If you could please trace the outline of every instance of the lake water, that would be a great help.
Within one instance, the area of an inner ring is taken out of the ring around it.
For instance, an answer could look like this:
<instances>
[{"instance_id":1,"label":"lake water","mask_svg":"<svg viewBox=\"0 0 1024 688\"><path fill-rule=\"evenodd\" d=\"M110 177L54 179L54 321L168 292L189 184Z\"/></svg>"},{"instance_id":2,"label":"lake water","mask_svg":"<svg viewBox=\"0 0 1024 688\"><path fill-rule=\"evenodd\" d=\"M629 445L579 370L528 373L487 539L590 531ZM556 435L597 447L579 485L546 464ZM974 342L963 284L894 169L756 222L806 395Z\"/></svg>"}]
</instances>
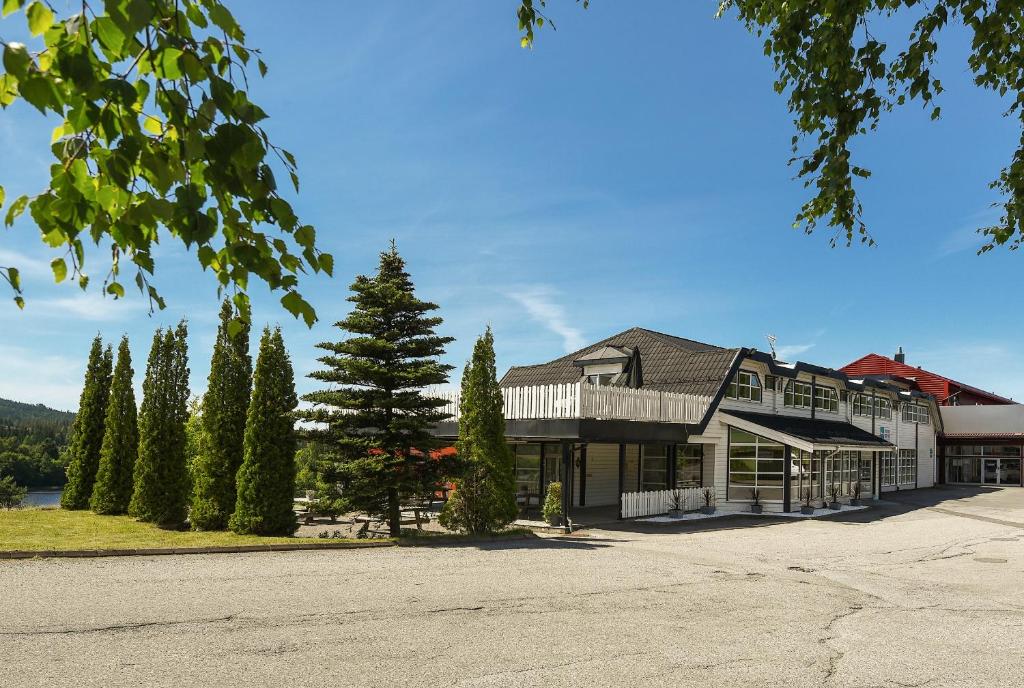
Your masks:
<instances>
[{"instance_id":1,"label":"lake water","mask_svg":"<svg viewBox=\"0 0 1024 688\"><path fill-rule=\"evenodd\" d=\"M47 491L29 491L24 501L24 506L37 506L54 507L59 506L62 490L49 490Z\"/></svg>"}]
</instances>

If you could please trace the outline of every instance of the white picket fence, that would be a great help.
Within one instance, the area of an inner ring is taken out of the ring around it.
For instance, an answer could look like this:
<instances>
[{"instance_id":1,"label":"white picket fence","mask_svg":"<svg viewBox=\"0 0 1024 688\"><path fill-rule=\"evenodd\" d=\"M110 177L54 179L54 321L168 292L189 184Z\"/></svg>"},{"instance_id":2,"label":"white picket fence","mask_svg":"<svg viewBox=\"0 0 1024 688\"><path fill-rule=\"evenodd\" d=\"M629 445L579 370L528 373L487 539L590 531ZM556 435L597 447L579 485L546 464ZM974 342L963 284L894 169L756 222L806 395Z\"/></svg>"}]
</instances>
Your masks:
<instances>
[{"instance_id":1,"label":"white picket fence","mask_svg":"<svg viewBox=\"0 0 1024 688\"><path fill-rule=\"evenodd\" d=\"M682 423L699 423L711 405L711 397L696 395L640 389L600 386L580 382L572 383L502 388L505 418L509 420L562 419L587 418ZM457 390L427 391L428 395L445 400L447 404L441 410L457 420L461 409L461 393Z\"/></svg>"},{"instance_id":2,"label":"white picket fence","mask_svg":"<svg viewBox=\"0 0 1024 688\"><path fill-rule=\"evenodd\" d=\"M632 518L664 514L668 512L672 505L674 493L680 494L681 507L683 511L691 511L703 506L703 499L702 488L695 487L691 488L681 488L674 490L660 490L622 493L621 518Z\"/></svg>"}]
</instances>

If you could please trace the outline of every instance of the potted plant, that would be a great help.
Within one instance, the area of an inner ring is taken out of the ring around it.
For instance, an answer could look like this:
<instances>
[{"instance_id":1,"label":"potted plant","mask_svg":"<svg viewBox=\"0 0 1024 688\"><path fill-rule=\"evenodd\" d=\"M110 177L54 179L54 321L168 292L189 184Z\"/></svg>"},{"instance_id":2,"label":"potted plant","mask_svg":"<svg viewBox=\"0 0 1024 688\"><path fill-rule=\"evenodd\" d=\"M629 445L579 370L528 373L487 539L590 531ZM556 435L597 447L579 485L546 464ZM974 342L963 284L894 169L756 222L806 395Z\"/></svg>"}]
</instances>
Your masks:
<instances>
[{"instance_id":1,"label":"potted plant","mask_svg":"<svg viewBox=\"0 0 1024 688\"><path fill-rule=\"evenodd\" d=\"M811 489L807 489L804 494L803 504L801 507L801 515L814 515L815 509L812 504L812 493Z\"/></svg>"},{"instance_id":2,"label":"potted plant","mask_svg":"<svg viewBox=\"0 0 1024 688\"><path fill-rule=\"evenodd\" d=\"M562 486L561 482L553 482L548 485L546 496L542 509L542 514L545 521L552 527L558 527L562 525L563 514L562 505Z\"/></svg>"},{"instance_id":3,"label":"potted plant","mask_svg":"<svg viewBox=\"0 0 1024 688\"><path fill-rule=\"evenodd\" d=\"M715 493L713 488L709 487L704 487L702 491L703 505L700 509L700 513L707 515L715 513Z\"/></svg>"},{"instance_id":4,"label":"potted plant","mask_svg":"<svg viewBox=\"0 0 1024 688\"><path fill-rule=\"evenodd\" d=\"M862 485L860 481L855 481L852 486L852 496L850 502L851 506L860 506L862 503L861 497L862 493Z\"/></svg>"},{"instance_id":5,"label":"potted plant","mask_svg":"<svg viewBox=\"0 0 1024 688\"><path fill-rule=\"evenodd\" d=\"M757 514L761 514L763 510L763 506L760 502L760 495L758 487L753 487L751 494L751 501L750 508L752 513Z\"/></svg>"},{"instance_id":6,"label":"potted plant","mask_svg":"<svg viewBox=\"0 0 1024 688\"><path fill-rule=\"evenodd\" d=\"M832 510L841 510L841 504L839 500L840 492L839 485L833 484L828 487L829 502L828 507Z\"/></svg>"},{"instance_id":7,"label":"potted plant","mask_svg":"<svg viewBox=\"0 0 1024 688\"><path fill-rule=\"evenodd\" d=\"M683 513L685 506L684 502L685 502L682 491L678 489L675 489L670 492L668 499L668 514L671 516L678 516Z\"/></svg>"}]
</instances>

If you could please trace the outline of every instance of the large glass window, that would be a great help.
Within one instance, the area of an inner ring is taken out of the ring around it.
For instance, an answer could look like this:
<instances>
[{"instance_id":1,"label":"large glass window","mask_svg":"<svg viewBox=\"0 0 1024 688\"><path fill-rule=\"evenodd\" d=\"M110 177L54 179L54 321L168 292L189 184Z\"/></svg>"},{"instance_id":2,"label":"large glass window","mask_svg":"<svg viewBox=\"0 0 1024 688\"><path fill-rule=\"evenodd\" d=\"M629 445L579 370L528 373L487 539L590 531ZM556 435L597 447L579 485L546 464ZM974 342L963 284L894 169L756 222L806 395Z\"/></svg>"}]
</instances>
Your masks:
<instances>
[{"instance_id":1,"label":"large glass window","mask_svg":"<svg viewBox=\"0 0 1024 688\"><path fill-rule=\"evenodd\" d=\"M641 490L663 490L668 488L668 445L662 444L644 444L643 448L642 463L642 481Z\"/></svg>"},{"instance_id":2,"label":"large glass window","mask_svg":"<svg viewBox=\"0 0 1024 688\"><path fill-rule=\"evenodd\" d=\"M834 413L838 413L838 396L837 391L833 388L825 386L816 386L814 392L814 403L816 409Z\"/></svg>"},{"instance_id":3,"label":"large glass window","mask_svg":"<svg viewBox=\"0 0 1024 688\"><path fill-rule=\"evenodd\" d=\"M902 412L902 418L904 422L923 424L928 424L929 420L928 406L919 404L904 404Z\"/></svg>"},{"instance_id":4,"label":"large glass window","mask_svg":"<svg viewBox=\"0 0 1024 688\"><path fill-rule=\"evenodd\" d=\"M881 419L890 420L892 419L892 409L893 411L892 401L886 398L877 397L876 400L876 416Z\"/></svg>"},{"instance_id":5,"label":"large glass window","mask_svg":"<svg viewBox=\"0 0 1024 688\"><path fill-rule=\"evenodd\" d=\"M891 486L896 484L896 466L895 459L892 452L879 452L880 468L880 484L883 486Z\"/></svg>"},{"instance_id":6,"label":"large glass window","mask_svg":"<svg viewBox=\"0 0 1024 688\"><path fill-rule=\"evenodd\" d=\"M688 487L700 487L702 471L701 467L703 460L703 444L681 444L676 446L676 476L675 487L679 488Z\"/></svg>"},{"instance_id":7,"label":"large glass window","mask_svg":"<svg viewBox=\"0 0 1024 688\"><path fill-rule=\"evenodd\" d=\"M542 448L540 444L518 444L514 445L515 462L515 473L517 500L520 506L525 508L539 506L541 497L540 493L541 455Z\"/></svg>"},{"instance_id":8,"label":"large glass window","mask_svg":"<svg viewBox=\"0 0 1024 688\"><path fill-rule=\"evenodd\" d=\"M812 401L812 384L793 380L787 383L784 395L784 405L799 408L810 408Z\"/></svg>"},{"instance_id":9,"label":"large glass window","mask_svg":"<svg viewBox=\"0 0 1024 688\"><path fill-rule=\"evenodd\" d=\"M750 500L754 486L758 488L760 499L767 501L781 501L783 496L782 482L784 473L785 446L779 443L735 428L730 428L729 441L729 499Z\"/></svg>"},{"instance_id":10,"label":"large glass window","mask_svg":"<svg viewBox=\"0 0 1024 688\"><path fill-rule=\"evenodd\" d=\"M947 481L951 483L983 483L982 474L985 459L991 462L996 459L995 470L998 474L998 483L1003 484L1020 484L1020 459L1022 451L1020 446L1008 445L955 445L946 447ZM993 482L987 478L984 482Z\"/></svg>"},{"instance_id":11,"label":"large glass window","mask_svg":"<svg viewBox=\"0 0 1024 688\"><path fill-rule=\"evenodd\" d=\"M820 479L821 475L821 452L812 453L800 450L792 450L793 463L791 473L793 491L791 497L794 503L804 503L808 498L808 492L811 500L818 499L821 495Z\"/></svg>"},{"instance_id":12,"label":"large glass window","mask_svg":"<svg viewBox=\"0 0 1024 688\"><path fill-rule=\"evenodd\" d=\"M761 402L762 398L762 389L758 375L753 372L740 370L736 374L733 380L729 385L727 389L727 397L734 399L757 402Z\"/></svg>"},{"instance_id":13,"label":"large glass window","mask_svg":"<svg viewBox=\"0 0 1024 688\"><path fill-rule=\"evenodd\" d=\"M898 473L897 475L898 483L902 485L907 484L912 484L916 482L917 468L917 461L916 450L912 449L901 449L899 452Z\"/></svg>"}]
</instances>

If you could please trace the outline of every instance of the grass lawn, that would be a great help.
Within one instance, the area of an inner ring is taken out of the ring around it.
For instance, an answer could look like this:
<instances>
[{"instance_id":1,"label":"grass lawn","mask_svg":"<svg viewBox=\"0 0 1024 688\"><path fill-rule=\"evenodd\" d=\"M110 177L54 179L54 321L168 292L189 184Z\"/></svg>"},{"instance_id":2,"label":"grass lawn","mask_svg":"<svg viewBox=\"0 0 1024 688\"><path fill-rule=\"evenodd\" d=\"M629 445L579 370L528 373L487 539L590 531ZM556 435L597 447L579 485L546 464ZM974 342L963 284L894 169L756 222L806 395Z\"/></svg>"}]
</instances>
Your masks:
<instances>
[{"instance_id":1,"label":"grass lawn","mask_svg":"<svg viewBox=\"0 0 1024 688\"><path fill-rule=\"evenodd\" d=\"M0 510L0 551L80 550L201 547L208 546L259 545L287 543L311 543L317 541L309 538L245 536L227 532L166 531L149 524L139 522L128 516L100 516L88 511L68 511L51 508L24 508L12 510ZM326 542L340 542L335 538Z\"/></svg>"}]
</instances>

